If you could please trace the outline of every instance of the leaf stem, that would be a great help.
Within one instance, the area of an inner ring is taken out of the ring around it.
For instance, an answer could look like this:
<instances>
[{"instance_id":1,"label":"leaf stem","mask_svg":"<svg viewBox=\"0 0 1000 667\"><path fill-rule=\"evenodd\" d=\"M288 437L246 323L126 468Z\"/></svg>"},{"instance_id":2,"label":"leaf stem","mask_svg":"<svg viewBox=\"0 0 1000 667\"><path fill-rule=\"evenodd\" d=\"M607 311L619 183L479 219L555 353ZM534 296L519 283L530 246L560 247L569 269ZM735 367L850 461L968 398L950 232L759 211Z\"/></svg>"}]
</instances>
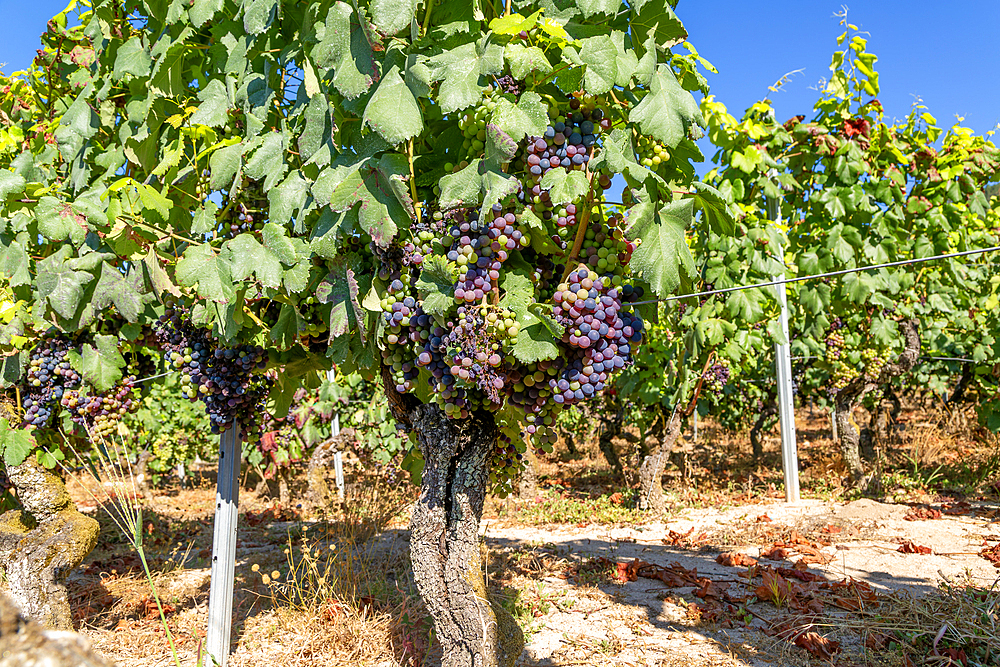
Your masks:
<instances>
[{"instance_id":1,"label":"leaf stem","mask_svg":"<svg viewBox=\"0 0 1000 667\"><path fill-rule=\"evenodd\" d=\"M426 37L427 33L429 29L431 16L434 5L434 0L427 0L427 4L424 19L421 28L421 36Z\"/></svg>"},{"instance_id":2,"label":"leaf stem","mask_svg":"<svg viewBox=\"0 0 1000 667\"><path fill-rule=\"evenodd\" d=\"M415 205L418 201L418 197L415 180L414 165L414 160L413 156L414 148L413 140L411 137L408 142L407 151L407 155L409 167L411 196Z\"/></svg>"}]
</instances>

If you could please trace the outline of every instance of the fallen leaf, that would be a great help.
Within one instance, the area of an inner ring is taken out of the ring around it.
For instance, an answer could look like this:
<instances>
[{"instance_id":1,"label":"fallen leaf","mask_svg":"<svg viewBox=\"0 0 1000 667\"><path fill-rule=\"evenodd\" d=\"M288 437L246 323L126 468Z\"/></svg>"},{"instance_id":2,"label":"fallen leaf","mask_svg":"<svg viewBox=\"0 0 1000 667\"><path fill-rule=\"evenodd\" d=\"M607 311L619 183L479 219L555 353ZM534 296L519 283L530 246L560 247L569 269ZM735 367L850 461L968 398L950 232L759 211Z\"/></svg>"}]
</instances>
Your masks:
<instances>
[{"instance_id":1,"label":"fallen leaf","mask_svg":"<svg viewBox=\"0 0 1000 667\"><path fill-rule=\"evenodd\" d=\"M841 650L840 643L826 638L815 632L810 631L800 635L794 640L794 644L806 650L813 656L824 660L828 660Z\"/></svg>"},{"instance_id":2,"label":"fallen leaf","mask_svg":"<svg viewBox=\"0 0 1000 667\"><path fill-rule=\"evenodd\" d=\"M699 582L701 586L692 593L696 596L705 599L721 599L729 588L729 584L724 585L713 581L707 578L704 578Z\"/></svg>"},{"instance_id":3,"label":"fallen leaf","mask_svg":"<svg viewBox=\"0 0 1000 667\"><path fill-rule=\"evenodd\" d=\"M838 526L832 524L828 524L828 525L822 528L820 532L827 534L837 534L842 532L842 528Z\"/></svg>"},{"instance_id":4,"label":"fallen leaf","mask_svg":"<svg viewBox=\"0 0 1000 667\"><path fill-rule=\"evenodd\" d=\"M1000 543L992 547L984 548L979 552L980 557L984 558L993 564L995 568L1000 569Z\"/></svg>"},{"instance_id":5,"label":"fallen leaf","mask_svg":"<svg viewBox=\"0 0 1000 667\"><path fill-rule=\"evenodd\" d=\"M791 554L791 551L783 547L780 547L776 545L771 545L773 546L762 549L760 553L761 557L773 560L787 560Z\"/></svg>"},{"instance_id":6,"label":"fallen leaf","mask_svg":"<svg viewBox=\"0 0 1000 667\"><path fill-rule=\"evenodd\" d=\"M757 564L756 560L740 552L726 552L721 554L716 558L716 562L722 565L733 567L750 567Z\"/></svg>"},{"instance_id":7,"label":"fallen leaf","mask_svg":"<svg viewBox=\"0 0 1000 667\"><path fill-rule=\"evenodd\" d=\"M932 549L928 547L916 544L910 540L905 540L897 550L898 552L906 554L913 554L928 555L932 554Z\"/></svg>"},{"instance_id":8,"label":"fallen leaf","mask_svg":"<svg viewBox=\"0 0 1000 667\"><path fill-rule=\"evenodd\" d=\"M912 508L903 518L908 521L929 520L942 519L942 512L933 508L926 507Z\"/></svg>"},{"instance_id":9,"label":"fallen leaf","mask_svg":"<svg viewBox=\"0 0 1000 667\"><path fill-rule=\"evenodd\" d=\"M757 516L755 521L758 523L768 522L772 522L772 520L767 514L764 514Z\"/></svg>"}]
</instances>

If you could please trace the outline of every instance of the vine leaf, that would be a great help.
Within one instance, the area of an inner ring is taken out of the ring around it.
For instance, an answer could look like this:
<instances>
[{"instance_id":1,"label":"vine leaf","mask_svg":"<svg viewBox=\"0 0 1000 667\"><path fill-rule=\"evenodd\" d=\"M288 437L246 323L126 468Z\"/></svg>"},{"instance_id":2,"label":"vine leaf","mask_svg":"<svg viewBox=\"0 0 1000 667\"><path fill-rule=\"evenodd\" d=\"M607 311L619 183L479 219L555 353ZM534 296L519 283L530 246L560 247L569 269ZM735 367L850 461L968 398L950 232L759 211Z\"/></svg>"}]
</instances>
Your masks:
<instances>
[{"instance_id":1,"label":"vine leaf","mask_svg":"<svg viewBox=\"0 0 1000 667\"><path fill-rule=\"evenodd\" d=\"M47 299L53 310L60 316L71 320L78 310L85 291L84 286L93 280L94 276L88 272L75 270L65 262L72 251L71 246L63 245L58 251L38 264L36 283L40 300Z\"/></svg>"},{"instance_id":2,"label":"vine leaf","mask_svg":"<svg viewBox=\"0 0 1000 667\"><path fill-rule=\"evenodd\" d=\"M226 125L228 118L228 113L231 103L225 86L219 79L212 79L198 94L198 98L201 103L190 119L191 125L205 125L211 127L218 127Z\"/></svg>"},{"instance_id":3,"label":"vine leaf","mask_svg":"<svg viewBox=\"0 0 1000 667\"><path fill-rule=\"evenodd\" d=\"M101 267L101 273L94 290L93 299L94 309L101 310L113 304L118 312L129 322L137 322L146 304L154 300L153 295L146 291L142 274L137 269L131 269L124 276L116 267L105 261Z\"/></svg>"},{"instance_id":4,"label":"vine leaf","mask_svg":"<svg viewBox=\"0 0 1000 667\"><path fill-rule=\"evenodd\" d=\"M70 240L75 246L82 244L89 229L86 218L75 211L72 206L53 197L41 197L36 207L35 212L38 223L38 230L41 235L50 240L55 241Z\"/></svg>"},{"instance_id":5,"label":"vine leaf","mask_svg":"<svg viewBox=\"0 0 1000 667\"><path fill-rule=\"evenodd\" d=\"M441 81L438 93L438 100L443 114L449 114L477 103L482 99L482 89L479 84L480 70L480 60L475 42L469 42L430 58L427 62L433 81Z\"/></svg>"},{"instance_id":6,"label":"vine leaf","mask_svg":"<svg viewBox=\"0 0 1000 667\"><path fill-rule=\"evenodd\" d=\"M22 193L27 183L22 175L5 170L7 169L0 169L0 202L4 202L10 195Z\"/></svg>"},{"instance_id":7,"label":"vine leaf","mask_svg":"<svg viewBox=\"0 0 1000 667\"><path fill-rule=\"evenodd\" d=\"M394 65L383 77L368 103L363 114L363 123L368 125L391 144L395 145L419 134L423 128L423 116L417 100L402 78L398 66Z\"/></svg>"},{"instance_id":8,"label":"vine leaf","mask_svg":"<svg viewBox=\"0 0 1000 667\"><path fill-rule=\"evenodd\" d=\"M244 27L247 33L251 35L256 35L266 30L273 20L277 13L278 0L244 0L243 6L244 10Z\"/></svg>"},{"instance_id":9,"label":"vine leaf","mask_svg":"<svg viewBox=\"0 0 1000 667\"><path fill-rule=\"evenodd\" d=\"M9 245L5 248L0 247L0 272L9 279L9 286L15 287L31 283L30 266L30 260L26 251L20 240L11 240Z\"/></svg>"},{"instance_id":10,"label":"vine leaf","mask_svg":"<svg viewBox=\"0 0 1000 667\"><path fill-rule=\"evenodd\" d=\"M589 18L595 14L600 13L607 14L613 16L618 12L621 3L617 0L577 0L576 4L583 14L584 18Z\"/></svg>"},{"instance_id":11,"label":"vine leaf","mask_svg":"<svg viewBox=\"0 0 1000 667\"><path fill-rule=\"evenodd\" d=\"M610 35L600 35L584 39L579 54L580 61L587 66L584 75L584 84L587 92L595 95L607 93L615 85L619 78L618 67L618 50Z\"/></svg>"},{"instance_id":12,"label":"vine leaf","mask_svg":"<svg viewBox=\"0 0 1000 667\"><path fill-rule=\"evenodd\" d=\"M80 373L84 381L100 393L107 393L123 376L122 370L126 363L119 350L119 342L117 336L109 335L94 335L96 346L89 343L84 343L80 352L70 351L67 356L72 367Z\"/></svg>"},{"instance_id":13,"label":"vine leaf","mask_svg":"<svg viewBox=\"0 0 1000 667\"><path fill-rule=\"evenodd\" d=\"M548 116L546 107L542 103L541 97L533 91L529 91L522 94L516 105L504 97L496 98L496 106L491 115L491 122L508 135L515 141L519 141L527 135L534 136L542 136L548 124Z\"/></svg>"},{"instance_id":14,"label":"vine leaf","mask_svg":"<svg viewBox=\"0 0 1000 667\"><path fill-rule=\"evenodd\" d=\"M192 5L188 13L192 24L196 27L200 27L213 18L224 6L225 0L192 0Z\"/></svg>"},{"instance_id":15,"label":"vine leaf","mask_svg":"<svg viewBox=\"0 0 1000 667\"><path fill-rule=\"evenodd\" d=\"M150 246L149 251L142 261L145 268L147 277L155 295L161 302L166 294L168 294L178 298L182 296L181 291L174 285L169 276L161 265L159 257L157 256L154 248Z\"/></svg>"},{"instance_id":16,"label":"vine leaf","mask_svg":"<svg viewBox=\"0 0 1000 667\"><path fill-rule=\"evenodd\" d=\"M713 187L703 183L696 181L692 183L692 187L695 192L692 197L696 208L701 210L706 220L714 232L721 236L727 237L735 235L737 212L731 204Z\"/></svg>"},{"instance_id":17,"label":"vine leaf","mask_svg":"<svg viewBox=\"0 0 1000 667\"><path fill-rule=\"evenodd\" d=\"M296 308L291 303L282 303L276 323L271 329L269 334L271 341L277 344L280 349L286 350L290 349L299 342L299 337L300 325L303 324L302 317Z\"/></svg>"},{"instance_id":18,"label":"vine leaf","mask_svg":"<svg viewBox=\"0 0 1000 667\"><path fill-rule=\"evenodd\" d=\"M454 297L455 275L447 259L438 255L431 255L424 260L416 287L422 299L422 307L425 312L431 315L445 314L454 304Z\"/></svg>"},{"instance_id":19,"label":"vine leaf","mask_svg":"<svg viewBox=\"0 0 1000 667\"><path fill-rule=\"evenodd\" d=\"M357 330L363 343L366 339L365 322L366 314L359 304L358 297L360 289L355 272L344 259L339 259L330 264L330 272L320 283L316 290L316 297L319 302L332 304L329 325L329 340L331 344L335 338Z\"/></svg>"},{"instance_id":20,"label":"vine leaf","mask_svg":"<svg viewBox=\"0 0 1000 667\"><path fill-rule=\"evenodd\" d=\"M523 80L531 73L537 71L544 75L549 73L552 69L552 65L542 50L536 46L526 46L513 42L504 47L504 56L509 66L512 76L516 79Z\"/></svg>"},{"instance_id":21,"label":"vine leaf","mask_svg":"<svg viewBox=\"0 0 1000 667\"><path fill-rule=\"evenodd\" d=\"M668 202L660 208L658 200L643 200L630 210L629 219L632 224L629 231L631 236L642 241L633 254L630 266L634 272L642 276L649 284L657 296L664 297L676 290L681 284L681 268L690 276L696 273L695 265L685 238L685 232L692 220L694 202L690 199Z\"/></svg>"},{"instance_id":22,"label":"vine leaf","mask_svg":"<svg viewBox=\"0 0 1000 667\"><path fill-rule=\"evenodd\" d=\"M210 186L213 190L230 189L242 163L242 158L245 147L241 142L233 145L221 148L213 152L209 159L209 164L211 172L210 179Z\"/></svg>"},{"instance_id":23,"label":"vine leaf","mask_svg":"<svg viewBox=\"0 0 1000 667\"><path fill-rule=\"evenodd\" d=\"M494 124L487 124L486 129L485 156L486 161L490 168L494 168L498 169L502 165L511 161L516 154L518 145L513 139Z\"/></svg>"},{"instance_id":24,"label":"vine leaf","mask_svg":"<svg viewBox=\"0 0 1000 667\"><path fill-rule=\"evenodd\" d=\"M9 468L21 464L36 447L36 443L34 435L34 429L24 429L13 426L7 418L1 418L0 423L0 451L2 451L4 464Z\"/></svg>"},{"instance_id":25,"label":"vine leaf","mask_svg":"<svg viewBox=\"0 0 1000 667\"><path fill-rule=\"evenodd\" d=\"M669 0L641 0L632 4L632 15L630 26L632 35L652 35L660 48L667 48L684 40L689 36L683 24L677 17Z\"/></svg>"},{"instance_id":26,"label":"vine leaf","mask_svg":"<svg viewBox=\"0 0 1000 667\"><path fill-rule=\"evenodd\" d=\"M360 203L359 224L378 246L387 247L401 227L407 227L413 214L413 206L405 179L408 174L408 164L405 156L397 153L385 153L377 160L371 158L365 159L334 187L330 200L330 207L335 212L345 212Z\"/></svg>"},{"instance_id":27,"label":"vine leaf","mask_svg":"<svg viewBox=\"0 0 1000 667\"><path fill-rule=\"evenodd\" d=\"M231 266L231 277L235 284L244 281L251 275L255 275L262 285L275 289L281 288L283 272L281 263L274 253L262 246L251 234L240 234L235 238L228 241L223 245L222 254Z\"/></svg>"},{"instance_id":28,"label":"vine leaf","mask_svg":"<svg viewBox=\"0 0 1000 667\"><path fill-rule=\"evenodd\" d=\"M236 297L229 262L207 245L189 246L175 267L175 274L180 285L186 287L196 287L200 297L219 302L227 302Z\"/></svg>"},{"instance_id":29,"label":"vine leaf","mask_svg":"<svg viewBox=\"0 0 1000 667\"><path fill-rule=\"evenodd\" d=\"M304 179L300 171L296 170L289 174L287 178L279 185L268 192L267 196L269 204L269 220L274 224L285 225L293 219L295 212L303 209L306 205L309 192L308 182Z\"/></svg>"},{"instance_id":30,"label":"vine leaf","mask_svg":"<svg viewBox=\"0 0 1000 667\"><path fill-rule=\"evenodd\" d=\"M280 131L273 131L264 136L259 147L247 161L244 171L249 178L257 180L264 179L263 189L269 191L277 181L284 175L286 166L284 160L284 156L286 145L286 135Z\"/></svg>"},{"instance_id":31,"label":"vine leaf","mask_svg":"<svg viewBox=\"0 0 1000 667\"><path fill-rule=\"evenodd\" d=\"M559 350L549 326L542 321L542 317L529 310L529 304L534 303L534 285L530 277L532 270L522 258L513 262L504 275L502 285L505 294L499 304L509 309L516 315L520 328L517 339L512 349L514 356L523 363L529 363L558 358Z\"/></svg>"},{"instance_id":32,"label":"vine leaf","mask_svg":"<svg viewBox=\"0 0 1000 667\"><path fill-rule=\"evenodd\" d=\"M703 125L704 121L697 103L691 93L683 89L673 73L666 65L660 65L651 80L649 91L639 104L633 108L629 115L630 122L636 123L644 134L650 135L670 148L674 148L687 136L688 130L692 125Z\"/></svg>"},{"instance_id":33,"label":"vine leaf","mask_svg":"<svg viewBox=\"0 0 1000 667\"><path fill-rule=\"evenodd\" d=\"M384 35L393 35L411 24L418 5L418 0L373 0L370 5L371 15L376 28Z\"/></svg>"},{"instance_id":34,"label":"vine leaf","mask_svg":"<svg viewBox=\"0 0 1000 667\"><path fill-rule=\"evenodd\" d=\"M321 41L312 49L310 55L313 63L319 71L319 79L324 79L329 69L333 71L332 84L347 100L353 100L367 91L379 75L372 48L359 19L350 5L343 2L335 2L330 8L327 14L325 25L318 26L317 35Z\"/></svg>"},{"instance_id":35,"label":"vine leaf","mask_svg":"<svg viewBox=\"0 0 1000 667\"><path fill-rule=\"evenodd\" d=\"M578 170L550 169L541 180L541 187L550 191L551 200L553 205L567 204L576 200L586 194L590 188L590 182L584 173Z\"/></svg>"},{"instance_id":36,"label":"vine leaf","mask_svg":"<svg viewBox=\"0 0 1000 667\"><path fill-rule=\"evenodd\" d=\"M142 38L136 35L118 47L112 75L112 80L121 80L127 74L137 78L143 78L149 75L152 63L149 53L143 44Z\"/></svg>"}]
</instances>

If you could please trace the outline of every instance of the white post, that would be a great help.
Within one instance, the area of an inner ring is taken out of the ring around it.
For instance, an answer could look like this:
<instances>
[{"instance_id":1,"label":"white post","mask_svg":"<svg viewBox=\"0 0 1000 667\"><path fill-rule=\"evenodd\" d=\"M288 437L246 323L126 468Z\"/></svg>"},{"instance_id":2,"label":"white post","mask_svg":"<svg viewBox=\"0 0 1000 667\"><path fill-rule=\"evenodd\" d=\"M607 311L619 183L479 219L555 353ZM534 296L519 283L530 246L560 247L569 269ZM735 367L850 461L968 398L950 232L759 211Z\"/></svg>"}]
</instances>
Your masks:
<instances>
[{"instance_id":1,"label":"white post","mask_svg":"<svg viewBox=\"0 0 1000 667\"><path fill-rule=\"evenodd\" d=\"M698 414L696 409L693 414L693 442L697 442L698 436Z\"/></svg>"},{"instance_id":2,"label":"white post","mask_svg":"<svg viewBox=\"0 0 1000 667\"><path fill-rule=\"evenodd\" d=\"M345 497L345 489L343 469L342 458L342 451L339 449L334 452L334 462L336 483L338 491L338 496L339 500L343 501ZM338 436L340 432L339 418L339 414L335 414L333 418L332 433L334 437Z\"/></svg>"},{"instance_id":3,"label":"white post","mask_svg":"<svg viewBox=\"0 0 1000 667\"><path fill-rule=\"evenodd\" d=\"M836 405L834 404L832 408L831 414L832 434L832 438L835 445L839 441L838 434L837 416Z\"/></svg>"},{"instance_id":4,"label":"white post","mask_svg":"<svg viewBox=\"0 0 1000 667\"><path fill-rule=\"evenodd\" d=\"M343 501L345 496L345 489L343 472L342 453L338 448L334 453L334 460L335 476L339 500ZM340 434L339 414L334 414L333 419L331 434L334 438ZM327 372L327 379L330 383L335 381L336 371L331 370Z\"/></svg>"},{"instance_id":5,"label":"white post","mask_svg":"<svg viewBox=\"0 0 1000 667\"><path fill-rule=\"evenodd\" d=\"M792 387L792 377L786 284L782 282L775 286L780 310L780 325L786 344L776 343L775 347L782 454L786 502L793 503L799 501L799 482L794 413L794 401ZM777 200L772 199L767 202L769 218L777 223L780 219L780 213ZM779 247L777 255L783 260L784 255L783 248ZM781 273L775 280L784 280L784 273Z\"/></svg>"},{"instance_id":6,"label":"white post","mask_svg":"<svg viewBox=\"0 0 1000 667\"><path fill-rule=\"evenodd\" d=\"M241 464L241 441L238 427L234 425L220 436L220 445L214 533L211 570L211 583L209 603L209 616L206 649L210 664L226 667L228 660L232 623L235 559L237 534L239 479Z\"/></svg>"}]
</instances>

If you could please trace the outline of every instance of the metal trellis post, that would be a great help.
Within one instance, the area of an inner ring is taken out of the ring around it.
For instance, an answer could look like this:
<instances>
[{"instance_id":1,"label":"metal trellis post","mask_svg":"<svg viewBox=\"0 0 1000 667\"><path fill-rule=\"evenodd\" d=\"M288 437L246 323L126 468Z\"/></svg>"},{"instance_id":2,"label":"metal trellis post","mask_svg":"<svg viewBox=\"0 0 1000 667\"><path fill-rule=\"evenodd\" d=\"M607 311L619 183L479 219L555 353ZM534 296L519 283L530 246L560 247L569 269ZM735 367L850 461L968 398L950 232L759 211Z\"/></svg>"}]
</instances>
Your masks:
<instances>
[{"instance_id":1,"label":"metal trellis post","mask_svg":"<svg viewBox=\"0 0 1000 667\"><path fill-rule=\"evenodd\" d=\"M334 453L334 460L335 476L339 500L343 501L345 496L345 490L342 457L342 451L338 448ZM334 414L331 433L335 439L340 433L339 414ZM336 371L331 370L327 372L327 379L330 383L335 381Z\"/></svg>"},{"instance_id":2,"label":"metal trellis post","mask_svg":"<svg viewBox=\"0 0 1000 667\"><path fill-rule=\"evenodd\" d=\"M792 386L792 375L786 286L784 273L780 276L775 276L775 280L780 282L775 286L780 310L780 326L786 344L775 343L775 347L782 456L786 502L793 503L799 501L799 483L794 411L794 402ZM777 200L769 199L767 205L769 218L776 223L781 219ZM780 247L777 254L783 261L784 251Z\"/></svg>"},{"instance_id":3,"label":"metal trellis post","mask_svg":"<svg viewBox=\"0 0 1000 667\"><path fill-rule=\"evenodd\" d=\"M217 491L211 571L211 585L209 603L209 616L206 647L209 660L220 667L226 667L228 662L232 622L236 544L237 539L239 478L241 466L241 440L238 426L234 425L220 436Z\"/></svg>"}]
</instances>

